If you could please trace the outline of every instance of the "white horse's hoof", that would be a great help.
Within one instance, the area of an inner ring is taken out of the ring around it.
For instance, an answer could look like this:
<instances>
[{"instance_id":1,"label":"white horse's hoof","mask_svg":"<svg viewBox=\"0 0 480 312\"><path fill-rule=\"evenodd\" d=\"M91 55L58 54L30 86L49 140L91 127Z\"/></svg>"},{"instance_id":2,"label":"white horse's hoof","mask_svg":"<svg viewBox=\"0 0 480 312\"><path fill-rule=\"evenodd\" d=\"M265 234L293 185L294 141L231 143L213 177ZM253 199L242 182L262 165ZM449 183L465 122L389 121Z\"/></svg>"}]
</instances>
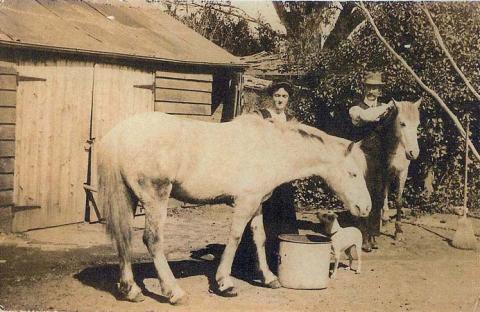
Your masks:
<instances>
[{"instance_id":1,"label":"white horse's hoof","mask_svg":"<svg viewBox=\"0 0 480 312\"><path fill-rule=\"evenodd\" d=\"M141 302L145 300L145 298L141 291L141 290L136 284L130 285L132 284L117 283L116 286L118 291L123 299L132 302Z\"/></svg>"},{"instance_id":2,"label":"white horse's hoof","mask_svg":"<svg viewBox=\"0 0 480 312\"><path fill-rule=\"evenodd\" d=\"M225 297L234 297L238 295L238 294L235 288L231 279L232 278L224 278L217 281L218 285L216 289L212 289L212 292L220 296Z\"/></svg>"},{"instance_id":3,"label":"white horse's hoof","mask_svg":"<svg viewBox=\"0 0 480 312\"><path fill-rule=\"evenodd\" d=\"M236 290L233 286L226 289L222 290L219 289L215 291L216 294L222 297L234 297L238 296L238 292Z\"/></svg>"},{"instance_id":4,"label":"white horse's hoof","mask_svg":"<svg viewBox=\"0 0 480 312\"><path fill-rule=\"evenodd\" d=\"M404 236L403 232L396 232L395 235L395 241L401 242L404 241Z\"/></svg>"},{"instance_id":5,"label":"white horse's hoof","mask_svg":"<svg viewBox=\"0 0 480 312\"><path fill-rule=\"evenodd\" d=\"M177 289L179 290L173 292L173 293L169 298L169 303L173 305L183 305L187 303L188 301L188 297L184 291L180 289Z\"/></svg>"},{"instance_id":6,"label":"white horse's hoof","mask_svg":"<svg viewBox=\"0 0 480 312\"><path fill-rule=\"evenodd\" d=\"M282 287L278 279L276 279L266 284L269 288L276 289L277 289Z\"/></svg>"}]
</instances>

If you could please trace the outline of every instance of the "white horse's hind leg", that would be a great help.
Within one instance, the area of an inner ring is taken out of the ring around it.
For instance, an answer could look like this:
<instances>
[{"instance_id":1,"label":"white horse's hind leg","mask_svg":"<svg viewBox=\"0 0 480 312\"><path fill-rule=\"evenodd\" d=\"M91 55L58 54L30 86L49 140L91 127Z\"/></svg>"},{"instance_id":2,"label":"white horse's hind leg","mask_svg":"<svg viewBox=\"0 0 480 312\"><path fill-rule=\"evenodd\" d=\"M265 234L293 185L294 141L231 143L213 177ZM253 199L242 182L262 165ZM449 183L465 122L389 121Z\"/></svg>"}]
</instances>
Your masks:
<instances>
[{"instance_id":1,"label":"white horse's hind leg","mask_svg":"<svg viewBox=\"0 0 480 312\"><path fill-rule=\"evenodd\" d=\"M171 184L163 185L158 189L153 190L157 194L150 200L146 200L147 196L141 199L143 203L145 211L145 229L143 239L146 246L153 259L154 263L159 279L163 295L166 296L171 304L179 304L186 300L185 292L179 286L169 266L163 250L164 236L163 232L167 214L167 208L168 200L171 189Z\"/></svg>"},{"instance_id":2,"label":"white horse's hind leg","mask_svg":"<svg viewBox=\"0 0 480 312\"><path fill-rule=\"evenodd\" d=\"M272 273L268 266L266 258L265 243L266 237L263 222L263 215L261 212L261 208L259 208L258 212L253 218L251 223L251 227L253 234L253 239L256 246L257 253L258 259L259 269L263 277L264 284L269 286L271 288L280 288L281 286L279 282L277 277Z\"/></svg>"},{"instance_id":3,"label":"white horse's hind leg","mask_svg":"<svg viewBox=\"0 0 480 312\"><path fill-rule=\"evenodd\" d=\"M235 253L245 228L248 222L252 217L254 213L259 206L261 200L250 200L252 199L245 200L237 199L235 203L234 214L229 238L221 259L216 275L216 279L218 286L218 291L220 295L229 296L235 296L237 295L234 289L234 285L231 276L231 269Z\"/></svg>"},{"instance_id":4,"label":"white horse's hind leg","mask_svg":"<svg viewBox=\"0 0 480 312\"><path fill-rule=\"evenodd\" d=\"M145 299L139 286L135 283L133 274L132 269L131 259L129 255L124 253L120 253L120 259L119 263L120 267L120 280L117 286L118 291L122 294L124 299L134 302L140 302Z\"/></svg>"}]
</instances>

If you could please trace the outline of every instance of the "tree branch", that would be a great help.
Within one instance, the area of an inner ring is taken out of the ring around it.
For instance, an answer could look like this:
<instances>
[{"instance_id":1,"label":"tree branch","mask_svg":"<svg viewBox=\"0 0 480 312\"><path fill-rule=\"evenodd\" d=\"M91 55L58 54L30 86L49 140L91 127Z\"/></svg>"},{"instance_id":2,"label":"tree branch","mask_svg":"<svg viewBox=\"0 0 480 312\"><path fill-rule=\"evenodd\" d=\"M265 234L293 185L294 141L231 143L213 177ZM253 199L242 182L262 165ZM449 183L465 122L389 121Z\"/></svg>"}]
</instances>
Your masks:
<instances>
[{"instance_id":1,"label":"tree branch","mask_svg":"<svg viewBox=\"0 0 480 312\"><path fill-rule=\"evenodd\" d=\"M362 10L367 18L377 36L382 42L385 46L403 66L414 78L421 87L434 98L446 113L447 113L454 123L457 129L460 133L467 141L468 145L471 149L478 161L480 161L480 156L478 152L472 142L467 138L466 133L458 119L449 108L436 92L424 84L422 80L419 77L403 58L395 51L381 34L374 21L370 13L363 3L364 2L360 1L359 6Z\"/></svg>"},{"instance_id":2,"label":"tree branch","mask_svg":"<svg viewBox=\"0 0 480 312\"><path fill-rule=\"evenodd\" d=\"M429 11L425 5L421 5L422 10L423 10L427 17L434 31L434 34L440 46L447 57L458 74L462 79L470 90L479 101L480 101L480 95L474 88L471 84L470 82L457 65L452 56L447 49L441 36L438 28L434 22Z\"/></svg>"}]
</instances>

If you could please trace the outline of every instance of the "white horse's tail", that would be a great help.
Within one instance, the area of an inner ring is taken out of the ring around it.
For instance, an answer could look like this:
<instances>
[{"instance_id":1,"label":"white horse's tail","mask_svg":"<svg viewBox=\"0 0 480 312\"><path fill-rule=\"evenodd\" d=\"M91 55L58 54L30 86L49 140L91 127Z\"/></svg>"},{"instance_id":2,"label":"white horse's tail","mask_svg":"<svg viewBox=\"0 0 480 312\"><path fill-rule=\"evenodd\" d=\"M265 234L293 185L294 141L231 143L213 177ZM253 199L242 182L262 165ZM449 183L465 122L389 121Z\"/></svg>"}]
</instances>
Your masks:
<instances>
[{"instance_id":1,"label":"white horse's tail","mask_svg":"<svg viewBox=\"0 0 480 312\"><path fill-rule=\"evenodd\" d=\"M106 143L106 146L101 146L98 153L98 197L106 220L107 230L116 244L119 256L128 261L130 260L130 251L132 232L131 224L133 219L133 211L136 203L135 196L125 183L121 173L118 161L118 154L115 149L115 145Z\"/></svg>"}]
</instances>

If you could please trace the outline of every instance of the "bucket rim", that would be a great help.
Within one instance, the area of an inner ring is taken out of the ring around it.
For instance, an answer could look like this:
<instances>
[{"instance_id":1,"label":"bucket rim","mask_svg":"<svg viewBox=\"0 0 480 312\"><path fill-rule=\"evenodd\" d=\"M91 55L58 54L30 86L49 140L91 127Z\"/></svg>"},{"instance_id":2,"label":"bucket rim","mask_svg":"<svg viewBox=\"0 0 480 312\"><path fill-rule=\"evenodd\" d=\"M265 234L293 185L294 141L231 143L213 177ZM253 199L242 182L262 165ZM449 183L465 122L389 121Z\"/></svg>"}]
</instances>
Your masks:
<instances>
[{"instance_id":1,"label":"bucket rim","mask_svg":"<svg viewBox=\"0 0 480 312\"><path fill-rule=\"evenodd\" d=\"M278 237L280 241L290 242L294 243L303 244L330 244L331 242L331 238L325 235L319 234L280 234Z\"/></svg>"}]
</instances>

